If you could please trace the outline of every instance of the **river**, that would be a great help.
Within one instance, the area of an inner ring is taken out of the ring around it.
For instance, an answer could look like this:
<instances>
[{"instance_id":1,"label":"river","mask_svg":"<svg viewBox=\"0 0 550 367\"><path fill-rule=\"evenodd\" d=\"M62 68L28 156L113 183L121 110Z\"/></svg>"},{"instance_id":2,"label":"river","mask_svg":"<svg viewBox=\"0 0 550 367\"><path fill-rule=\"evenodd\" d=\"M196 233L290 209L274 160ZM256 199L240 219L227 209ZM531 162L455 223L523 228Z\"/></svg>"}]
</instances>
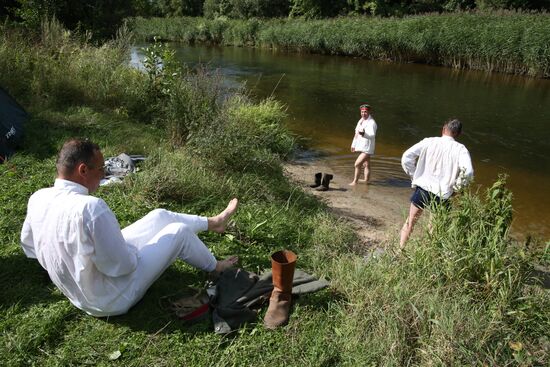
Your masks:
<instances>
[{"instance_id":1,"label":"river","mask_svg":"<svg viewBox=\"0 0 550 367\"><path fill-rule=\"evenodd\" d=\"M245 84L252 95L259 99L272 96L281 101L287 106L288 117L285 123L291 131L305 138L316 159L323 159L339 179L351 182L353 173L353 163L356 157L349 149L359 114L358 105L368 102L373 108L373 115L378 125L375 155L372 159L372 184L355 187L368 206L368 192L379 187L391 188L396 197L402 198L404 214L408 205L407 199L410 194L410 182L401 169L400 158L404 150L425 137L440 135L442 122L450 117L457 117L464 123L464 131L459 140L469 149L474 164L476 188L483 190L502 173L509 175L508 184L514 195L514 212L513 232L524 237L531 234L546 239L550 238L550 80L540 80L508 75L456 70L440 67L412 64L397 64L346 57L290 53L248 48L174 45L178 59L192 66L202 63L221 72L228 86L233 87ZM133 51L134 59L138 53L136 47Z\"/></svg>"}]
</instances>

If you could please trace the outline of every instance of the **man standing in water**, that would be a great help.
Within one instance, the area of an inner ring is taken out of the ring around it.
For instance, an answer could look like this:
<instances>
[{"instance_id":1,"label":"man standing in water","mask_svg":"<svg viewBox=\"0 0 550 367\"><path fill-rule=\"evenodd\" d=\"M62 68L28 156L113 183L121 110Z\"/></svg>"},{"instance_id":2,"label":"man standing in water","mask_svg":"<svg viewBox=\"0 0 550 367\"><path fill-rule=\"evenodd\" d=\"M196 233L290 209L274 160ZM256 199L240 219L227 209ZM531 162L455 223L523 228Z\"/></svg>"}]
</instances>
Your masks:
<instances>
[{"instance_id":1,"label":"man standing in water","mask_svg":"<svg viewBox=\"0 0 550 367\"><path fill-rule=\"evenodd\" d=\"M354 186L360 181L359 178L361 167L364 167L364 173L365 177L364 182L368 182L370 177L370 157L374 154L375 144L375 137L377 128L377 124L370 114L371 107L367 103L360 106L361 119L359 120L355 129L355 133L351 148L351 152L358 152L360 153L354 164L354 179L349 185Z\"/></svg>"},{"instance_id":2,"label":"man standing in water","mask_svg":"<svg viewBox=\"0 0 550 367\"><path fill-rule=\"evenodd\" d=\"M96 191L104 174L104 159L99 146L89 141L74 139L66 142L59 153L56 165L58 175L53 187L39 190L30 197L27 214L21 234L21 243L26 256L36 258L47 271L52 281L75 306L94 316L111 316L125 313L142 298L154 281L178 258L207 272L222 271L231 266L238 260L235 256L218 262L195 233L207 230L222 233L237 208L237 199L233 199L221 213L209 218L177 213L161 209L155 209L138 221L121 230L115 215L103 200L89 195Z\"/></svg>"},{"instance_id":3,"label":"man standing in water","mask_svg":"<svg viewBox=\"0 0 550 367\"><path fill-rule=\"evenodd\" d=\"M412 186L415 190L411 198L409 215L401 230L400 245L403 248L424 208L434 202L438 204L445 203L457 189L468 183L473 177L473 169L469 152L464 145L454 141L462 133L462 123L456 119L450 119L443 124L441 137L426 138L405 151L401 160L403 169L412 178Z\"/></svg>"}]
</instances>

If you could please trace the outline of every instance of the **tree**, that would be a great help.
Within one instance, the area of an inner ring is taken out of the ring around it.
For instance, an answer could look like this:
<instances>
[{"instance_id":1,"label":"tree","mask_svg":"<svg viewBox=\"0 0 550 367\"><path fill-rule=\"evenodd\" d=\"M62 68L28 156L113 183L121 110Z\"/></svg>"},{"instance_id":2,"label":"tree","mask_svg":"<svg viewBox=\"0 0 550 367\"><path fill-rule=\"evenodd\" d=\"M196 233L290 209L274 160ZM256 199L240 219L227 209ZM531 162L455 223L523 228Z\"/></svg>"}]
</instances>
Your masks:
<instances>
[{"instance_id":1,"label":"tree","mask_svg":"<svg viewBox=\"0 0 550 367\"><path fill-rule=\"evenodd\" d=\"M210 18L215 18L221 16L240 19L257 18L287 17L289 10L289 0L206 0L204 3L204 16Z\"/></svg>"}]
</instances>

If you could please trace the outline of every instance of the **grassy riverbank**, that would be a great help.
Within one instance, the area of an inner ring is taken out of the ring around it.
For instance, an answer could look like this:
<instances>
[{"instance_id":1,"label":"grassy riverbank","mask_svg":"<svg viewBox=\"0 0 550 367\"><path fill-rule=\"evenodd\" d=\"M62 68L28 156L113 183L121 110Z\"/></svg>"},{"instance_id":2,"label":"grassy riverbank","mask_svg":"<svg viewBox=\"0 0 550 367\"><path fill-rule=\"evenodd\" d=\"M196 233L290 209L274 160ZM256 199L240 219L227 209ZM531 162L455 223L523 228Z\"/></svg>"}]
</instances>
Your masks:
<instances>
[{"instance_id":1,"label":"grassy riverbank","mask_svg":"<svg viewBox=\"0 0 550 367\"><path fill-rule=\"evenodd\" d=\"M170 50L152 45L146 53L153 59L162 54L167 66L161 71L151 62L146 73L127 67L129 35L123 31L116 40L96 48L52 23L32 42L27 35L6 28L0 31L0 84L9 90L31 113L24 145L12 159L0 166L0 349L3 365L167 365L264 366L405 365L547 364L550 359L550 294L529 279L530 263L550 263L550 249L536 242L529 247L511 242L507 234L511 215L510 194L498 183L485 195L464 193L455 204L455 212L437 214L432 235L420 235L425 231L419 227L406 253L397 256L390 242L386 255L368 262L353 252L356 237L344 222L331 216L311 195L286 181L280 163L291 154L296 141L281 125L285 109L274 100L252 102L244 95L226 95L215 75L202 70L186 70L170 64ZM123 152L148 156L141 172L117 185L103 187L97 194L111 206L123 227L156 207L205 214L217 213L232 196L240 197L241 205L227 234L201 236L218 257L237 253L242 267L254 272L268 268L270 253L285 247L299 254L299 267L332 280L331 288L297 300L288 326L269 333L260 324L247 326L224 338L214 334L208 321L187 327L160 307L159 298L176 293L187 285L202 287L205 275L179 262L172 266L127 315L106 319L91 318L73 307L52 284L37 262L25 258L19 246L19 235L30 193L53 182L55 154L64 140L71 136L89 137L101 144L107 157Z\"/></svg>"},{"instance_id":2,"label":"grassy riverbank","mask_svg":"<svg viewBox=\"0 0 550 367\"><path fill-rule=\"evenodd\" d=\"M546 14L500 13L465 13L424 15L401 18L343 18L319 20L286 19L278 20L230 20L223 18L211 20L203 18L136 18L131 21L132 26L139 38L148 39L157 36L167 40L186 42L203 42L228 45L265 47L326 54L354 56L377 60L388 60L400 62L416 62L460 68L502 72L549 78L550 74L550 17Z\"/></svg>"}]
</instances>

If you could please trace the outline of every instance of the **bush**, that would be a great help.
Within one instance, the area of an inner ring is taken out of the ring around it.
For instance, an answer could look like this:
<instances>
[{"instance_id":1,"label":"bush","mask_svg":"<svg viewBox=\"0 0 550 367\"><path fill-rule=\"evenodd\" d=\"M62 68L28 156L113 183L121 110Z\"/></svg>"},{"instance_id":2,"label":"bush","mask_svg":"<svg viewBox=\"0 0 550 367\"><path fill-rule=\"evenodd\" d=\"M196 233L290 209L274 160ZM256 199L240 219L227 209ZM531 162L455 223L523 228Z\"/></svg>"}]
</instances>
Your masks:
<instances>
[{"instance_id":1,"label":"bush","mask_svg":"<svg viewBox=\"0 0 550 367\"><path fill-rule=\"evenodd\" d=\"M268 0L206 0L204 3L204 16L211 19L219 17L227 17L237 19L261 18L284 17L288 15L289 7L289 0L276 0L272 1Z\"/></svg>"},{"instance_id":2,"label":"bush","mask_svg":"<svg viewBox=\"0 0 550 367\"><path fill-rule=\"evenodd\" d=\"M285 115L279 102L270 99L255 105L242 96L236 96L226 102L218 115L212 116L212 122L208 125L202 125L190 141L195 153L204 158L209 166L214 169L220 171L253 172L258 174L263 173L269 175L273 172L280 172L280 162L290 153L294 146L294 141L282 125L283 119Z\"/></svg>"}]
</instances>

